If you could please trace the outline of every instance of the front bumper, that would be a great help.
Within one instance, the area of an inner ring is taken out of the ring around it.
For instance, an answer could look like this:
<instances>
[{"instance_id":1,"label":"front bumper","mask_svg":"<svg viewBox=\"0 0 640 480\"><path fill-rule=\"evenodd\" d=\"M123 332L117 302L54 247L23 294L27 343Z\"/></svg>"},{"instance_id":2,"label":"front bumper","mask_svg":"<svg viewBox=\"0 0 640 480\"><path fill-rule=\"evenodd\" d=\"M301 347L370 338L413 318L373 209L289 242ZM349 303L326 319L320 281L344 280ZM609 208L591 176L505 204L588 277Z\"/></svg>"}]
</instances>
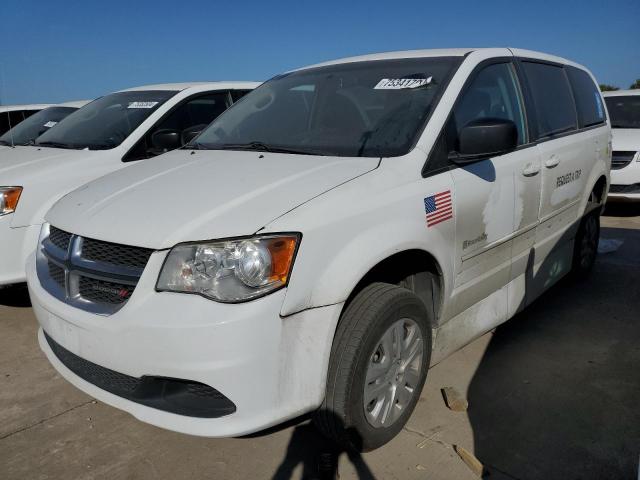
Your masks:
<instances>
[{"instance_id":1,"label":"front bumper","mask_svg":"<svg viewBox=\"0 0 640 480\"><path fill-rule=\"evenodd\" d=\"M630 201L640 200L640 162L637 155L625 168L611 170L611 184L608 198L612 200L632 200Z\"/></svg>"},{"instance_id":2,"label":"front bumper","mask_svg":"<svg viewBox=\"0 0 640 480\"><path fill-rule=\"evenodd\" d=\"M41 226L35 225L15 228L11 227L12 214L0 216L0 238L2 238L0 252L0 285L8 285L26 282L25 267L26 259L35 250Z\"/></svg>"},{"instance_id":3,"label":"front bumper","mask_svg":"<svg viewBox=\"0 0 640 480\"><path fill-rule=\"evenodd\" d=\"M327 368L333 335L342 304L308 310L282 319L279 314L286 292L282 290L257 300L241 304L222 304L194 295L154 291L155 280L167 252L156 252L152 256L131 298L118 312L109 316L96 315L68 305L52 296L42 288L36 275L34 255L27 261L27 277L33 308L41 327L39 334L40 346L59 373L78 388L106 403L126 411L145 422L175 431L196 435L218 437L243 435L263 429L317 408L323 400ZM44 332L61 347L84 360L130 377L164 377L189 380L213 387L235 405L237 411L215 418L178 414L152 407L110 392L84 379L67 367L53 351Z\"/></svg>"}]
</instances>

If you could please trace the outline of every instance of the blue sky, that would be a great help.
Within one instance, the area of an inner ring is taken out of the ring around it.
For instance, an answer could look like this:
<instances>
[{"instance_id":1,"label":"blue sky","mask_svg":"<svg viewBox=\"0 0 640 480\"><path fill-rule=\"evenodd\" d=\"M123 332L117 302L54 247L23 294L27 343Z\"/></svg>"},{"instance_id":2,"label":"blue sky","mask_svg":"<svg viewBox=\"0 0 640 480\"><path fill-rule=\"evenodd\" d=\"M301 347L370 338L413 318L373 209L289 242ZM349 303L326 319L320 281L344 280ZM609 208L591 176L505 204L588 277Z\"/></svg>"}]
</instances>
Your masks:
<instances>
[{"instance_id":1,"label":"blue sky","mask_svg":"<svg viewBox=\"0 0 640 480\"><path fill-rule=\"evenodd\" d=\"M611 83L625 88L640 76L640 0L525 1L513 0L455 1L340 1L249 1L239 2L139 0L101 2L66 0L60 1L2 0L0 7L0 100L3 104L37 102L54 102L95 97L121 88L152 83L207 80L263 80L285 70L343 56L402 49L480 46L509 46L533 49L563 56L589 66L601 83Z\"/></svg>"}]
</instances>

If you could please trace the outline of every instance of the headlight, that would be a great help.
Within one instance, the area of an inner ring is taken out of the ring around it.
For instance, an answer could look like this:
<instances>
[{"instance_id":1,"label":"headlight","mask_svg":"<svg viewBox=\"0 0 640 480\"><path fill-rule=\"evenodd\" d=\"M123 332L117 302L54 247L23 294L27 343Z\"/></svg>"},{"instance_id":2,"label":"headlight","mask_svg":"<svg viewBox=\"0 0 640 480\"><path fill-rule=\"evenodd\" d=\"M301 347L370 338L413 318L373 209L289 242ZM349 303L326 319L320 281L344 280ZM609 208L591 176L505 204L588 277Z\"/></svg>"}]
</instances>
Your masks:
<instances>
[{"instance_id":1,"label":"headlight","mask_svg":"<svg viewBox=\"0 0 640 480\"><path fill-rule=\"evenodd\" d=\"M157 291L168 291L199 294L217 301L232 303L246 301L272 292L286 285L300 238L299 234L274 234L242 239L233 239L194 244L183 244L175 246L169 253L161 270L156 287Z\"/></svg>"},{"instance_id":2,"label":"headlight","mask_svg":"<svg viewBox=\"0 0 640 480\"><path fill-rule=\"evenodd\" d=\"M0 187L0 216L15 212L22 190L22 187L16 187Z\"/></svg>"}]
</instances>

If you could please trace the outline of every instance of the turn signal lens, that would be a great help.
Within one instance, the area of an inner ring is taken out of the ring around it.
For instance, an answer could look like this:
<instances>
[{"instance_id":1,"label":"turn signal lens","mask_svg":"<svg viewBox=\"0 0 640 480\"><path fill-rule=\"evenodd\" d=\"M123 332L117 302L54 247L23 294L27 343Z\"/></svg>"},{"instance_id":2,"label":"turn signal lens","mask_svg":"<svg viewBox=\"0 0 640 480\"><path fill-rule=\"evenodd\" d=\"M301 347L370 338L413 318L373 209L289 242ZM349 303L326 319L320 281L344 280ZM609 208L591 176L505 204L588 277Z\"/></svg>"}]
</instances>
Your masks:
<instances>
[{"instance_id":1,"label":"turn signal lens","mask_svg":"<svg viewBox=\"0 0 640 480\"><path fill-rule=\"evenodd\" d=\"M272 239L267 243L267 247L271 255L271 271L270 280L279 282L285 284L287 280L292 264L295 252L297 237L282 237Z\"/></svg>"},{"instance_id":2,"label":"turn signal lens","mask_svg":"<svg viewBox=\"0 0 640 480\"><path fill-rule=\"evenodd\" d=\"M14 212L17 207L20 196L22 192L22 187L16 186L14 187L0 187L0 216L8 214Z\"/></svg>"}]
</instances>

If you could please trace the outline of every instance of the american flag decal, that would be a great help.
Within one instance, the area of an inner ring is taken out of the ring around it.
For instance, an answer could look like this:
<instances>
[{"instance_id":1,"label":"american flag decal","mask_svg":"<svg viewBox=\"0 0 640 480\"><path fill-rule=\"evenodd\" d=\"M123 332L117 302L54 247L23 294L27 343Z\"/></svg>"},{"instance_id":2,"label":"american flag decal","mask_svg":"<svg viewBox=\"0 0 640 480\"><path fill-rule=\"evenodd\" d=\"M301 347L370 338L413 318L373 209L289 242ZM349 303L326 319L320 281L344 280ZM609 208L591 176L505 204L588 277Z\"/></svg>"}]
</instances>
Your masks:
<instances>
[{"instance_id":1,"label":"american flag decal","mask_svg":"<svg viewBox=\"0 0 640 480\"><path fill-rule=\"evenodd\" d=\"M424 203L426 215L427 226L431 227L437 224L453 218L453 211L452 207L451 194L450 189L424 198Z\"/></svg>"}]
</instances>

